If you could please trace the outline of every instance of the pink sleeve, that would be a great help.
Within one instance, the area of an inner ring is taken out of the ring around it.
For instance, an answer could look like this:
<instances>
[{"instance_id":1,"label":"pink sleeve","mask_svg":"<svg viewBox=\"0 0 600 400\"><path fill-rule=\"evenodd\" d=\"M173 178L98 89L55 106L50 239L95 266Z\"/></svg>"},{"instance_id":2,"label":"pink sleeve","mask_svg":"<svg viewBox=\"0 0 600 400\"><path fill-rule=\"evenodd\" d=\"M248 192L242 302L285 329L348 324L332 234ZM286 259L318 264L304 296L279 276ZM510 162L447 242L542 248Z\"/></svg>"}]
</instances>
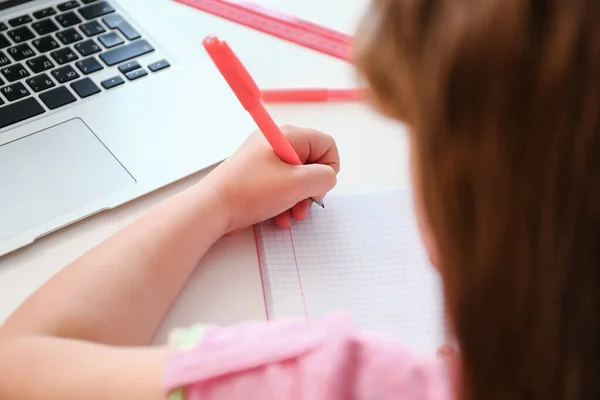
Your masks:
<instances>
[{"instance_id":1,"label":"pink sleeve","mask_svg":"<svg viewBox=\"0 0 600 400\"><path fill-rule=\"evenodd\" d=\"M200 343L193 350L175 352L168 360L165 373L164 388L167 393L183 387L186 400L289 399L303 400L336 399L360 400L375 399L416 399L451 400L447 375L443 365L433 360L424 360L400 344L383 339L361 335L355 330L350 320L344 317L333 316L311 321L298 319L267 323L243 324L228 328L209 328Z\"/></svg>"}]
</instances>

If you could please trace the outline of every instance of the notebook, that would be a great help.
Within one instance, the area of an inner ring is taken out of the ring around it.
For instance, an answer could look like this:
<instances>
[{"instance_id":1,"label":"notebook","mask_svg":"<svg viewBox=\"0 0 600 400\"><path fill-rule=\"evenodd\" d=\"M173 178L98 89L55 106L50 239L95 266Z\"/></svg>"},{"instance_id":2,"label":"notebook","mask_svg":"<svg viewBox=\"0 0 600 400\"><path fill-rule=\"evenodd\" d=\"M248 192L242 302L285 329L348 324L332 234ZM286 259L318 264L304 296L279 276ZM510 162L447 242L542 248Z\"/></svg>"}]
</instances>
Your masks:
<instances>
[{"instance_id":1,"label":"notebook","mask_svg":"<svg viewBox=\"0 0 600 400\"><path fill-rule=\"evenodd\" d=\"M327 196L325 208L312 207L308 220L293 225L289 230L280 229L271 222L266 222L256 227L256 236L268 319L277 319L289 316L317 317L335 311L342 311L353 315L358 326L363 330L380 332L394 336L422 353L433 355L444 340L444 327L441 282L437 271L430 265L420 238L413 212L411 192L407 190L392 190L373 193Z\"/></svg>"}]
</instances>

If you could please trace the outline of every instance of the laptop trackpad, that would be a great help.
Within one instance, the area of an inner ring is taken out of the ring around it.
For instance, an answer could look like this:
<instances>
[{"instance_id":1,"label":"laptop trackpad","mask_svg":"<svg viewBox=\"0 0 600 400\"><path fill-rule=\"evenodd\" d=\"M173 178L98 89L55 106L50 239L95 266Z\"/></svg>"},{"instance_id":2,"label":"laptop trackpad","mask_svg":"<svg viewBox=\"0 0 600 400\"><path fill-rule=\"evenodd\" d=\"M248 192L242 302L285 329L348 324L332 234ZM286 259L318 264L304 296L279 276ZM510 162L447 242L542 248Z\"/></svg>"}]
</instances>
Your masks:
<instances>
[{"instance_id":1,"label":"laptop trackpad","mask_svg":"<svg viewBox=\"0 0 600 400\"><path fill-rule=\"evenodd\" d=\"M134 184L135 180L99 140L81 119L74 119L6 144L0 147L0 239L4 239L82 207Z\"/></svg>"}]
</instances>

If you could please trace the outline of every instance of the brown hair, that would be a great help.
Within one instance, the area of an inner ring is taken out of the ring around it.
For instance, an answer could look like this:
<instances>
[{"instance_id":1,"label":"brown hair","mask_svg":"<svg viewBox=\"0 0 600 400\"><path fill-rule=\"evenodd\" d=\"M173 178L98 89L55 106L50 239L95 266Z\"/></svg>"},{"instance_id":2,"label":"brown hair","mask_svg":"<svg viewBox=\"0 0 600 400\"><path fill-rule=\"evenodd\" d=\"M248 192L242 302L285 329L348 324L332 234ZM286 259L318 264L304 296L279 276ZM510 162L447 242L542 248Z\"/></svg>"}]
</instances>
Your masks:
<instances>
[{"instance_id":1,"label":"brown hair","mask_svg":"<svg viewBox=\"0 0 600 400\"><path fill-rule=\"evenodd\" d=\"M365 78L377 108L409 125L423 202L439 252L447 312L461 351L461 399L477 400L600 399L600 177L600 0L374 0L357 33L354 49L356 63Z\"/></svg>"}]
</instances>

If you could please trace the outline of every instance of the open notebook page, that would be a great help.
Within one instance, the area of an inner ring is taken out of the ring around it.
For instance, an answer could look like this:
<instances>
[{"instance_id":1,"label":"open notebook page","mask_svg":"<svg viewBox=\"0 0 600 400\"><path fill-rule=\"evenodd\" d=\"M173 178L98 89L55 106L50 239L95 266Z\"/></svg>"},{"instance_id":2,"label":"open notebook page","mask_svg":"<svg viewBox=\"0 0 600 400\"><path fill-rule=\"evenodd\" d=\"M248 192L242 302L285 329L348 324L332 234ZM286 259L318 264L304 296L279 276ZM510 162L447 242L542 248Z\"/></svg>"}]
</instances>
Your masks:
<instances>
[{"instance_id":1,"label":"open notebook page","mask_svg":"<svg viewBox=\"0 0 600 400\"><path fill-rule=\"evenodd\" d=\"M320 316L332 311L345 311L353 315L360 329L391 334L424 353L432 355L443 342L444 330L441 284L437 271L430 265L421 242L413 212L410 191L401 190L351 195L331 195L326 198L326 208L312 207L309 218L301 223L297 223L289 230L278 229L272 222L262 223L256 230L267 310L270 320L293 315Z\"/></svg>"}]
</instances>

